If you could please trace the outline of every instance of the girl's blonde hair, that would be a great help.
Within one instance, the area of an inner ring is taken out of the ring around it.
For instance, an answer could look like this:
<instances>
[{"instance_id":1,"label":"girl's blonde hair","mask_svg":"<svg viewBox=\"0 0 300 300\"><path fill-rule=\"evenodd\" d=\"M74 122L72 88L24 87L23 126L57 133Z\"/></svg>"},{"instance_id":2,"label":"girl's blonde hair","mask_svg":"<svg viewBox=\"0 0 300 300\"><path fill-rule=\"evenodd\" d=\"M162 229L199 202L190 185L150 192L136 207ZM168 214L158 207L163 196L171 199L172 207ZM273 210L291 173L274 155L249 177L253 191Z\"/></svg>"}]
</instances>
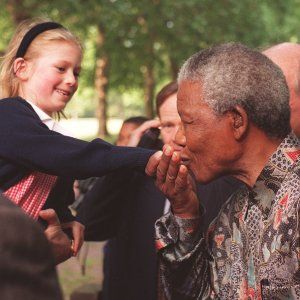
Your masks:
<instances>
[{"instance_id":1,"label":"girl's blonde hair","mask_svg":"<svg viewBox=\"0 0 300 300\"><path fill-rule=\"evenodd\" d=\"M25 34L33 27L40 23L49 22L49 19L40 18L23 21L18 27L14 35L9 44L5 55L1 58L0 71L0 99L10 97L14 97L18 96L19 90L19 83L18 79L15 74L14 69L14 62L16 58L17 51ZM78 46L82 53L82 46L78 38L71 33L70 31L63 27L61 28L53 29L45 31L36 36L29 46L23 58L26 60L31 60L38 57L41 52L43 51L43 47L46 47L50 42L55 41L64 41L71 42Z\"/></svg>"}]
</instances>

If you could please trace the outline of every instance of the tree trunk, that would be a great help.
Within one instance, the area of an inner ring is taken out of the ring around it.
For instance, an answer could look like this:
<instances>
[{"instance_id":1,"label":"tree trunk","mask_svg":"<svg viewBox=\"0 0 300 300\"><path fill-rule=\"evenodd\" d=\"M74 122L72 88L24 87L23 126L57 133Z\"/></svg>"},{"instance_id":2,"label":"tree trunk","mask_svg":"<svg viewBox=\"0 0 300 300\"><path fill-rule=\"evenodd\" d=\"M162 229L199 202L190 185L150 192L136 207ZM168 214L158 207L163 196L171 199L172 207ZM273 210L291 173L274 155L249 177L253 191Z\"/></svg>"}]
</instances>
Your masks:
<instances>
[{"instance_id":1,"label":"tree trunk","mask_svg":"<svg viewBox=\"0 0 300 300\"><path fill-rule=\"evenodd\" d=\"M107 74L108 74L109 61L108 56L104 50L103 47L105 39L105 35L104 28L98 24L98 34L96 42L96 56L95 83L95 87L97 98L98 105L97 110L97 116L99 123L98 132L98 136L102 138L108 135L107 126L106 127L107 117L107 101L106 101L108 82L108 78Z\"/></svg>"},{"instance_id":2,"label":"tree trunk","mask_svg":"<svg viewBox=\"0 0 300 300\"><path fill-rule=\"evenodd\" d=\"M24 1L22 0L8 0L6 4L7 11L9 12L15 25L17 25L21 22L27 19L32 17L32 12L36 7L37 6L32 4L32 7L24 7Z\"/></svg>"},{"instance_id":3,"label":"tree trunk","mask_svg":"<svg viewBox=\"0 0 300 300\"><path fill-rule=\"evenodd\" d=\"M145 113L148 118L153 118L154 116L153 102L154 94L155 83L154 76L153 65L152 63L145 66L144 79L144 97L145 109Z\"/></svg>"},{"instance_id":4,"label":"tree trunk","mask_svg":"<svg viewBox=\"0 0 300 300\"><path fill-rule=\"evenodd\" d=\"M172 79L173 80L175 81L177 79L179 68L177 63L175 59L171 56L169 56L170 68Z\"/></svg>"}]
</instances>

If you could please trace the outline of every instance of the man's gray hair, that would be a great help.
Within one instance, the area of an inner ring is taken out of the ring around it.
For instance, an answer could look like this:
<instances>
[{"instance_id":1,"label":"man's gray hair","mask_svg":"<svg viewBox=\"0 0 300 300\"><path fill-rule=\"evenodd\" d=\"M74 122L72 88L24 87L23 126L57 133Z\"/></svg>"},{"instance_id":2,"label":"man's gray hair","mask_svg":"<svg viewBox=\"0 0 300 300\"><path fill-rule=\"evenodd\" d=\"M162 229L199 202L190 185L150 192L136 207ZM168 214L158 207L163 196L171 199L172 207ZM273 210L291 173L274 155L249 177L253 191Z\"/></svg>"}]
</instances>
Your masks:
<instances>
[{"instance_id":1,"label":"man's gray hair","mask_svg":"<svg viewBox=\"0 0 300 300\"><path fill-rule=\"evenodd\" d=\"M291 131L290 126L289 93L285 78L280 68L264 55L241 44L233 43L227 43L200 51L192 56L185 62L180 71L178 77L179 85L182 80L197 82L201 84L203 100L218 114L222 114L238 105L242 106L246 111L251 122L252 122L269 136L276 138L283 138Z\"/></svg>"}]
</instances>

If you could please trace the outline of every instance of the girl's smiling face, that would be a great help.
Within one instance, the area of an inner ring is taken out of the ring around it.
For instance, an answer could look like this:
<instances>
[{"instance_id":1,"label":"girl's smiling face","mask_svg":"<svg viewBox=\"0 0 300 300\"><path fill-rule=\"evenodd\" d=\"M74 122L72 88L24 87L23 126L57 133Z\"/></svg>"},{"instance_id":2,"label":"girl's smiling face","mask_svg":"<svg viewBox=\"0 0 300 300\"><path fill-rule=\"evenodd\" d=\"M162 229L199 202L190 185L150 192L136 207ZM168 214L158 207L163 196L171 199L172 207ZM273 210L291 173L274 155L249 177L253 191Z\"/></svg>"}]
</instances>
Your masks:
<instances>
[{"instance_id":1,"label":"girl's smiling face","mask_svg":"<svg viewBox=\"0 0 300 300\"><path fill-rule=\"evenodd\" d=\"M40 54L35 58L26 62L26 68L27 74L26 79L21 79L20 90L20 96L32 102L50 116L54 113L63 110L78 88L78 78L80 71L82 57L82 53L80 48L72 42L64 41L51 41L47 46L42 48Z\"/></svg>"}]
</instances>

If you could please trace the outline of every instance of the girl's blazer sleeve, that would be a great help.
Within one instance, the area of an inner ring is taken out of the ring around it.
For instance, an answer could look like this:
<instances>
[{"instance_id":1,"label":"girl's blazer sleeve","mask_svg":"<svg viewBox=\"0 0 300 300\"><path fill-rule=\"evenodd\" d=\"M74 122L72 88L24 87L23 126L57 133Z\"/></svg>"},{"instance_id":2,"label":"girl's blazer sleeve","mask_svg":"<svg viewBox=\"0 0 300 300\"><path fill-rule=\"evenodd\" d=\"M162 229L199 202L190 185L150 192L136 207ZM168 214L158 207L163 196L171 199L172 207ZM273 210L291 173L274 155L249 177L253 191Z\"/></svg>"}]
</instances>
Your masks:
<instances>
[{"instance_id":1,"label":"girl's blazer sleeve","mask_svg":"<svg viewBox=\"0 0 300 300\"><path fill-rule=\"evenodd\" d=\"M146 164L149 158L154 152L146 149L130 147L120 147L112 145L100 139L95 139L91 142L87 142L60 134L50 130L44 125L28 103L20 98L9 98L0 100L0 157L5 160L23 167L40 171L46 173L59 176L69 176L80 179L94 176L98 177L117 170L127 168L132 168L144 170Z\"/></svg>"}]
</instances>

